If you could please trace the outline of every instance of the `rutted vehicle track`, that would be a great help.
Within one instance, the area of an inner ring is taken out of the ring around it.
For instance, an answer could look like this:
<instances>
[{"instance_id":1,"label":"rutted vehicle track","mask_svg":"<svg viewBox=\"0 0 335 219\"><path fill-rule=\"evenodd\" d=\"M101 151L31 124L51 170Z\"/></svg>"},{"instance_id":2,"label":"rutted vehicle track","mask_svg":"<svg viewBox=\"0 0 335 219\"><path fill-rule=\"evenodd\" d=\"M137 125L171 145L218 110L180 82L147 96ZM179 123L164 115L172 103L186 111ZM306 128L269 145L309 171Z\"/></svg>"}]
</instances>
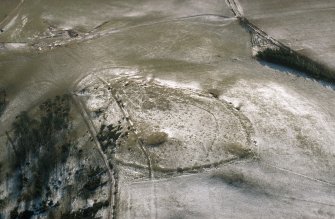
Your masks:
<instances>
[{"instance_id":1,"label":"rutted vehicle track","mask_svg":"<svg viewBox=\"0 0 335 219\"><path fill-rule=\"evenodd\" d=\"M4 49L13 50L25 49L26 50L36 50L40 52L48 51L56 48L70 45L75 43L76 44L88 41L93 40L112 35L113 34L119 33L139 28L167 23L183 21L190 19L205 17L214 17L219 18L225 20L231 20L236 18L222 15L218 14L197 14L188 16L166 19L160 20L162 21L147 22L140 24L127 27L119 28L108 28L105 30L100 30L111 21L104 22L96 27L90 31L86 32L76 33L77 35L73 37L62 39L57 36L45 36L39 38L33 42L29 43L15 43L15 45L10 42L2 42L0 45L0 50L3 46ZM54 41L47 43L44 42L44 39L54 39ZM66 32L69 30L65 30L61 32ZM62 36L62 34L59 35Z\"/></svg>"},{"instance_id":2,"label":"rutted vehicle track","mask_svg":"<svg viewBox=\"0 0 335 219\"><path fill-rule=\"evenodd\" d=\"M149 179L153 178L152 162L150 157L143 144L141 140L139 140L139 136L138 132L134 126L134 124L129 114L125 108L124 109L122 101L120 97L116 95L111 86L108 82L100 77L98 77L99 80L108 86L108 90L110 90L113 98L122 112L123 115L126 119L129 126L136 136L137 136L139 145L141 150L145 156L147 160L149 175Z\"/></svg>"},{"instance_id":3,"label":"rutted vehicle track","mask_svg":"<svg viewBox=\"0 0 335 219\"><path fill-rule=\"evenodd\" d=\"M122 115L122 119L127 123L128 130L134 133L137 139L137 146L143 156L144 160L139 163L133 160L125 160L121 157L115 157L115 162L121 164L119 165L137 168L149 171L149 179L154 177L154 172L163 173L175 173L179 175L179 172L197 172L198 170L210 168L218 166L227 163L241 159L240 155L232 153L227 157L217 157L208 162L203 159L203 163L192 163L187 164L184 162L170 166L166 163L159 163L159 161L152 161L150 156L156 157L157 155L163 157L167 156L172 159L174 156L168 153L175 153L169 150L170 146L164 147L149 147L147 148L145 143L141 141L141 138L145 136L143 127L135 127L138 120L132 119L127 106L131 108L131 113L133 107L139 110L143 103L135 103L135 105L131 105L133 98L143 100L144 102L147 90L138 91L139 87L129 88L132 83L119 81L117 86L111 82L107 82L103 77L95 76L97 80L101 81L103 85L108 85L104 88L105 92L110 92L111 94L108 98L103 100L103 102L109 102L109 98L113 97L113 101ZM208 153L213 154L222 140L218 132L224 127L220 126L225 123L218 119L217 115L204 107L200 104L191 103L178 95L189 95L192 100L193 95L212 103L219 107L223 106L223 110L227 110L229 116L236 118L236 123L231 120L231 124L236 124L238 129L242 132L241 136L246 138L244 143L242 143L245 147L250 149L250 151L246 157L251 158L255 155L252 151L255 148L251 136L253 132L250 122L235 108L227 102L223 100L218 100L207 93L190 91L184 91L186 90L175 93L171 93L172 98L169 95L169 101L178 100L190 108L189 110L197 108L203 117L208 119L212 122L213 130L208 132L211 133L206 146L201 143L199 145L199 150L203 156L208 157L213 156ZM142 97L128 97L128 92L121 89L126 89L122 84L126 84L128 89L134 92L134 90L144 95ZM155 83L153 83L147 87L149 93L153 91L152 89L162 89L166 92L170 89ZM139 117L141 122L144 118L153 122L146 125L158 128L154 124L161 119L151 117L147 117L143 115ZM225 143L227 145L235 143L240 140L232 139ZM178 147L180 151L185 149L176 142L172 143ZM170 144L175 141L172 133ZM103 106L103 112L111 112ZM184 136L181 140L189 141L187 137ZM197 144L203 140L192 142L191 144ZM172 111L166 111L173 114L177 111L170 110ZM177 118L180 114L177 114L171 117ZM141 86L140 81L138 81L138 85ZM137 118L136 112L133 116ZM106 119L103 115L102 118L102 120ZM162 125L162 127L166 127L166 124ZM152 101L156 102L155 97ZM180 112L182 117L184 113ZM164 117L164 113L160 115ZM91 90L95 93L94 89ZM202 131L201 133L206 136Z\"/></svg>"},{"instance_id":4,"label":"rutted vehicle track","mask_svg":"<svg viewBox=\"0 0 335 219\"><path fill-rule=\"evenodd\" d=\"M26 0L20 0L20 3L5 17L0 23L0 31L3 32L8 24L9 22L10 24L11 20L15 18L15 16L19 10L21 6L24 2Z\"/></svg>"},{"instance_id":5,"label":"rutted vehicle track","mask_svg":"<svg viewBox=\"0 0 335 219\"><path fill-rule=\"evenodd\" d=\"M267 40L271 44L291 51L291 49L285 45L268 35L267 33L252 23L245 17L241 11L241 6L237 1L233 0L227 0L226 2L231 9L234 14L239 20L242 26L244 27L250 32L254 34L256 34L260 37Z\"/></svg>"},{"instance_id":6,"label":"rutted vehicle track","mask_svg":"<svg viewBox=\"0 0 335 219\"><path fill-rule=\"evenodd\" d=\"M237 0L227 0L226 2L231 9L236 18L239 19L240 25L246 29L251 35L251 42L253 47L262 47L255 50L253 55L258 57L259 53L263 52L263 51L268 49L275 54L278 50L280 54L276 57L270 57L269 59L280 65L302 71L309 77L315 79L323 84L330 84L331 88L335 82L335 71L327 66L304 55L292 49L274 38L270 36L263 30L255 25L251 22L244 16L242 11L242 7ZM285 61L281 61L279 56L283 54L280 53L284 53L287 58L289 55L290 62ZM319 69L318 71L314 71L314 69ZM308 68L305 66L307 64ZM262 44L261 46L258 44Z\"/></svg>"},{"instance_id":7,"label":"rutted vehicle track","mask_svg":"<svg viewBox=\"0 0 335 219\"><path fill-rule=\"evenodd\" d=\"M94 141L98 151L100 155L103 160L105 166L108 171L108 175L110 179L110 183L109 200L109 208L108 219L112 218L113 219L115 215L114 208L116 200L116 196L113 194L117 184L114 176L115 172L114 171L110 166L108 162L108 159L104 153L101 146L99 141L97 138L97 133L96 129L87 112L85 107L82 103L81 100L77 99L76 96L72 95L71 96L78 108L85 122Z\"/></svg>"}]
</instances>

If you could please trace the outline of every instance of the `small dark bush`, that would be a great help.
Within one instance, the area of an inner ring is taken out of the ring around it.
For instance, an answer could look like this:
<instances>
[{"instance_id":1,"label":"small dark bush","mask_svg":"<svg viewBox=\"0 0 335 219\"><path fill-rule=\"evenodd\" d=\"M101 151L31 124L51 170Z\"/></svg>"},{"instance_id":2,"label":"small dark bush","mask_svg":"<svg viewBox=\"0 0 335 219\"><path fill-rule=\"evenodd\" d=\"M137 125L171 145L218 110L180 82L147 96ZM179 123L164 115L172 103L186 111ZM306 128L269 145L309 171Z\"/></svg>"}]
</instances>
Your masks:
<instances>
[{"instance_id":1,"label":"small dark bush","mask_svg":"<svg viewBox=\"0 0 335 219\"><path fill-rule=\"evenodd\" d=\"M29 210L24 210L26 211L21 212L18 217L18 219L30 219L34 214L34 212Z\"/></svg>"},{"instance_id":2,"label":"small dark bush","mask_svg":"<svg viewBox=\"0 0 335 219\"><path fill-rule=\"evenodd\" d=\"M5 108L6 104L6 91L2 88L0 88L0 117L3 112Z\"/></svg>"},{"instance_id":3,"label":"small dark bush","mask_svg":"<svg viewBox=\"0 0 335 219\"><path fill-rule=\"evenodd\" d=\"M5 199L0 199L0 209L1 209L6 206L7 202L7 200Z\"/></svg>"},{"instance_id":4,"label":"small dark bush","mask_svg":"<svg viewBox=\"0 0 335 219\"><path fill-rule=\"evenodd\" d=\"M14 209L10 211L10 219L17 219L19 215L18 212L18 207L15 207Z\"/></svg>"},{"instance_id":5,"label":"small dark bush","mask_svg":"<svg viewBox=\"0 0 335 219\"><path fill-rule=\"evenodd\" d=\"M81 196L82 194L83 198L87 199L91 194L93 192L99 187L105 185L103 184L106 184L101 182L101 178L102 174L107 172L100 167L98 165L96 168L90 167L88 171L87 170L87 175L86 182L83 187L81 191Z\"/></svg>"},{"instance_id":6,"label":"small dark bush","mask_svg":"<svg viewBox=\"0 0 335 219\"><path fill-rule=\"evenodd\" d=\"M208 92L210 94L215 98L218 98L220 95L220 91L218 89L212 88L214 89L209 89Z\"/></svg>"}]
</instances>

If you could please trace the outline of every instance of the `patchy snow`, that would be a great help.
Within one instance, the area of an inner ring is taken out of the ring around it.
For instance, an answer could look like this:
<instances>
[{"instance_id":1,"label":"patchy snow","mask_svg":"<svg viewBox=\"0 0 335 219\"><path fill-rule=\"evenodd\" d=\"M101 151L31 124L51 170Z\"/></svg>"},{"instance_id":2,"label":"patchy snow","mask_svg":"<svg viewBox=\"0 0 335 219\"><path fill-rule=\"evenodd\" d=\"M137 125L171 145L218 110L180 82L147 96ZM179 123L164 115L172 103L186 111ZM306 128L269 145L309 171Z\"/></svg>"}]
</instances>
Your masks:
<instances>
[{"instance_id":1,"label":"patchy snow","mask_svg":"<svg viewBox=\"0 0 335 219\"><path fill-rule=\"evenodd\" d=\"M184 89L186 88L194 90L201 90L201 87L199 83L195 81L189 82L188 83L182 82L178 82L173 80L169 80L156 78L154 79L158 84L163 85L172 88L180 88Z\"/></svg>"},{"instance_id":2,"label":"patchy snow","mask_svg":"<svg viewBox=\"0 0 335 219\"><path fill-rule=\"evenodd\" d=\"M328 167L324 168L323 166L333 162L333 157L335 153L335 123L333 118L317 104L291 89L286 86L276 83L255 83L242 80L227 92L222 98L232 102L236 102L240 101L244 104L241 110L251 121L255 130L255 137L260 155L264 159L279 167L284 167L294 171L315 176L328 178L331 175L321 173L331 171ZM281 159L275 159L273 158L281 155Z\"/></svg>"}]
</instances>

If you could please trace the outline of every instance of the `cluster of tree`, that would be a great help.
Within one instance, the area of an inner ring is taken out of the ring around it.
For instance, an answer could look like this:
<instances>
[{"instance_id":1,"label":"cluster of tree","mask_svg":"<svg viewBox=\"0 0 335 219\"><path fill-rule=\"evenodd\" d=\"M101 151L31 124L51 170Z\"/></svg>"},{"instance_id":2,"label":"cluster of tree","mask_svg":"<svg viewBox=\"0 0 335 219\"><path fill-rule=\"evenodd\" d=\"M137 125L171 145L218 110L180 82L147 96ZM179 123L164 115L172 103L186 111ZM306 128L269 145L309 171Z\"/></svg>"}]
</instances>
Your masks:
<instances>
[{"instance_id":1,"label":"cluster of tree","mask_svg":"<svg viewBox=\"0 0 335 219\"><path fill-rule=\"evenodd\" d=\"M106 182L102 182L101 178L104 173L106 173L106 170L103 169L99 166L98 166L94 168L90 166L85 175L85 179L84 179L86 182L81 190L80 194L86 199L99 187L103 186L107 183Z\"/></svg>"},{"instance_id":2,"label":"cluster of tree","mask_svg":"<svg viewBox=\"0 0 335 219\"><path fill-rule=\"evenodd\" d=\"M95 216L100 209L105 208L109 206L109 201L105 200L107 201L103 201L94 203L92 207L88 207L74 212L70 212L64 213L61 215L61 219L84 219L95 218Z\"/></svg>"},{"instance_id":3,"label":"cluster of tree","mask_svg":"<svg viewBox=\"0 0 335 219\"><path fill-rule=\"evenodd\" d=\"M316 79L321 80L328 82L333 83L335 82L335 71L330 69L323 65L305 56L291 50L283 48L274 49L268 48L259 52L257 55L257 57L263 60L271 62L277 64L283 65L291 68L305 73L309 76Z\"/></svg>"},{"instance_id":4,"label":"cluster of tree","mask_svg":"<svg viewBox=\"0 0 335 219\"><path fill-rule=\"evenodd\" d=\"M123 135L121 130L122 130L121 126L119 125L115 125L111 124L107 126L105 125L103 125L101 126L98 134L97 133L97 138L101 146L103 151L105 152L105 151L108 147L115 148L116 146L116 141Z\"/></svg>"},{"instance_id":5,"label":"cluster of tree","mask_svg":"<svg viewBox=\"0 0 335 219\"><path fill-rule=\"evenodd\" d=\"M25 190L22 194L22 199L29 201L41 196L44 188L46 187L49 179L49 175L51 171L58 163L65 162L68 156L71 143L69 139L69 130L68 130L70 123L69 115L70 111L70 97L66 95L61 96L57 96L53 99L49 99L40 105L39 109L35 116L33 117L27 112L20 113L13 124L13 132L12 137L7 134L15 153L15 159L13 159L13 169L17 169L21 170L23 165L29 165L30 174L21 173L21 190ZM25 175L29 175L30 177L25 177Z\"/></svg>"}]
</instances>

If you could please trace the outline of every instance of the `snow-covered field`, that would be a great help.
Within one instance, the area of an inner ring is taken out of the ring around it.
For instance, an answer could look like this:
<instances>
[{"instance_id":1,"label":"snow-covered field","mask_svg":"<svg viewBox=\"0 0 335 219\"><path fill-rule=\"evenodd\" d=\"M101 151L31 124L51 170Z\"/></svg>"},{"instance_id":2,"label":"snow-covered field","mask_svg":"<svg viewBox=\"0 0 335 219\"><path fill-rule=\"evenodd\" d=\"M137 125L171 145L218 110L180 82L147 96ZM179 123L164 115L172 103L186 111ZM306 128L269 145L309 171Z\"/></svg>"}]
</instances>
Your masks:
<instances>
[{"instance_id":1,"label":"snow-covered field","mask_svg":"<svg viewBox=\"0 0 335 219\"><path fill-rule=\"evenodd\" d=\"M64 183L58 192L50 196L63 211L78 212L108 198L110 203L95 215L107 218L108 213L113 213L110 218L335 218L335 207L335 95L334 86L328 86L283 67L261 63L252 57L251 36L241 25L230 9L227 1L210 0L160 1L153 0L133 1L82 1L79 6L75 1L17 1L17 7L7 2L8 12L0 10L0 14L10 14L0 25L4 32L0 34L0 88L6 89L8 101L4 112L0 117L0 164L7 164L9 156L14 156L7 132L12 136L12 123L21 111L34 112L40 103L58 94L69 93L74 100L73 136L79 144L70 150L72 155L65 163L52 170L50 174ZM334 4L331 0L312 1L238 0L235 7L254 24L275 39L315 60L333 67L335 22ZM14 185L19 172L7 178L8 165L3 165L0 175L0 218L8 218L17 203L20 211L32 209L32 202L16 201L19 191L9 191ZM87 179L74 177L79 170L88 171L91 166L103 167L103 185L86 198L73 193L81 190ZM45 217L52 211L56 219L66 212L52 208L42 214L35 212L33 218Z\"/></svg>"}]
</instances>

